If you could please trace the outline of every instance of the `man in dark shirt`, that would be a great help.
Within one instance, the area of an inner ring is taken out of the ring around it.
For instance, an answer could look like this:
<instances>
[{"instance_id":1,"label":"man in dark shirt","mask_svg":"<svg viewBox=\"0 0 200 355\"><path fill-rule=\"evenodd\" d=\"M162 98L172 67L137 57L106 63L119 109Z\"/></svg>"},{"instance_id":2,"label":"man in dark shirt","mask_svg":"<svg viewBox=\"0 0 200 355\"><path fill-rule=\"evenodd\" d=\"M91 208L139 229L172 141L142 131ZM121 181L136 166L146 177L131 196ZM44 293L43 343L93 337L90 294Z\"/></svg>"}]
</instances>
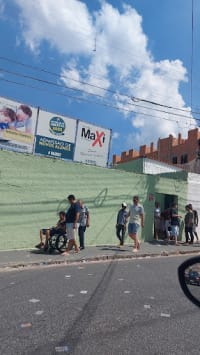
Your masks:
<instances>
[{"instance_id":1,"label":"man in dark shirt","mask_svg":"<svg viewBox=\"0 0 200 355\"><path fill-rule=\"evenodd\" d=\"M193 233L195 236L198 243L199 241L199 240L197 232L198 223L199 219L198 218L198 214L197 210L194 210L192 204L187 205L189 206L189 208L193 211L194 219L193 229Z\"/></svg>"},{"instance_id":2,"label":"man in dark shirt","mask_svg":"<svg viewBox=\"0 0 200 355\"><path fill-rule=\"evenodd\" d=\"M116 234L120 242L120 243L119 247L123 247L124 243L124 239L126 228L128 212L126 211L127 205L124 201L122 204L122 208L119 211L117 217L116 230Z\"/></svg>"},{"instance_id":3,"label":"man in dark shirt","mask_svg":"<svg viewBox=\"0 0 200 355\"><path fill-rule=\"evenodd\" d=\"M78 254L79 250L76 240L78 228L78 222L80 214L81 209L80 207L80 203L77 201L76 200L74 195L69 195L68 197L68 201L70 205L66 213L65 219L66 221L66 228L68 240L68 245L66 251L61 255L67 255L68 253L73 247L74 246L76 254L77 252Z\"/></svg>"}]
</instances>

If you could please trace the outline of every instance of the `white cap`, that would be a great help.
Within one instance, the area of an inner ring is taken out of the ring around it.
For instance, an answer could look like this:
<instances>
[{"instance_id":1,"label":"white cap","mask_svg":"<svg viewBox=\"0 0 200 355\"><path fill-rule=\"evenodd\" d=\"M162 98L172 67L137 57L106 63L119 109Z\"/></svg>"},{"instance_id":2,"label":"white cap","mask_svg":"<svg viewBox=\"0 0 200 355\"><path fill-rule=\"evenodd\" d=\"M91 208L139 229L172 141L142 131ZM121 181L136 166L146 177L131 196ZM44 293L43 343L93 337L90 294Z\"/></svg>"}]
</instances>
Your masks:
<instances>
[{"instance_id":1,"label":"white cap","mask_svg":"<svg viewBox=\"0 0 200 355\"><path fill-rule=\"evenodd\" d=\"M127 207L127 205L124 201L122 204L122 207Z\"/></svg>"}]
</instances>

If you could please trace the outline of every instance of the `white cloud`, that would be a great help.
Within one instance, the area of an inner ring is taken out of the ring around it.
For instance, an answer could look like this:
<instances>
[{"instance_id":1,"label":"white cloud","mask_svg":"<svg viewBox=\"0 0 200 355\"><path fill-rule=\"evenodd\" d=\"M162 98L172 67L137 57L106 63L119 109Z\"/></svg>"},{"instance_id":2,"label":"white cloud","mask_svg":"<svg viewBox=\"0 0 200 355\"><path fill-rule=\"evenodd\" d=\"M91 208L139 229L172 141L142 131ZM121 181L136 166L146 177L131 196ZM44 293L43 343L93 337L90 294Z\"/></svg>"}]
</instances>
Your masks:
<instances>
[{"instance_id":1,"label":"white cloud","mask_svg":"<svg viewBox=\"0 0 200 355\"><path fill-rule=\"evenodd\" d=\"M132 120L133 131L127 139L128 144L133 146L155 141L159 138L180 132L185 135L191 125L195 125L194 119L190 117L189 113L165 108L142 101L132 102L130 97L136 97L166 105L186 109L184 100L180 93L180 83L187 81L187 72L180 60L167 60L157 61L153 58L153 54L148 50L148 38L142 28L142 18L132 6L124 5L122 12L105 1L100 2L100 10L91 14L85 3L77 0L37 0L15 0L19 7L24 40L31 50L39 50L42 43L46 41L59 52L66 54L66 62L61 69L61 80L67 85L108 98L112 104L118 107L126 116ZM97 87L109 89L120 93L113 95ZM172 112L173 114L151 110L153 109ZM88 82L91 86L84 85L80 82ZM131 110L137 113L129 113L123 110ZM176 116L180 114L187 117Z\"/></svg>"},{"instance_id":2,"label":"white cloud","mask_svg":"<svg viewBox=\"0 0 200 355\"><path fill-rule=\"evenodd\" d=\"M0 0L0 17L2 17L4 15L5 5L4 1L2 0Z\"/></svg>"},{"instance_id":3,"label":"white cloud","mask_svg":"<svg viewBox=\"0 0 200 355\"><path fill-rule=\"evenodd\" d=\"M121 135L117 132L113 132L112 137L112 139L118 139L120 136Z\"/></svg>"},{"instance_id":4,"label":"white cloud","mask_svg":"<svg viewBox=\"0 0 200 355\"><path fill-rule=\"evenodd\" d=\"M42 41L47 41L54 47L62 53L84 54L91 50L93 43L93 31L92 18L89 13L85 4L76 0L37 0L39 1L31 0L15 0L16 4L20 7L21 11L20 18L23 31L23 36L26 43L32 51L38 50L38 49Z\"/></svg>"}]
</instances>

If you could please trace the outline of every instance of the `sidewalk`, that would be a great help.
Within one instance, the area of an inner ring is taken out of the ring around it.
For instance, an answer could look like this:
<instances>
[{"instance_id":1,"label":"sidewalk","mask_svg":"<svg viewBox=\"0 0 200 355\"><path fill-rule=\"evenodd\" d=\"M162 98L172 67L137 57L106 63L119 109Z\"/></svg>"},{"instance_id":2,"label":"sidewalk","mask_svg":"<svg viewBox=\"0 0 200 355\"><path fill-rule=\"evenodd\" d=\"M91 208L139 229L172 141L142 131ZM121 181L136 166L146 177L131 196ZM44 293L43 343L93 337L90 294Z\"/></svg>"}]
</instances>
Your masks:
<instances>
[{"instance_id":1,"label":"sidewalk","mask_svg":"<svg viewBox=\"0 0 200 355\"><path fill-rule=\"evenodd\" d=\"M157 257L174 255L195 254L200 253L200 244L196 244L188 246L180 245L181 246L170 245L166 245L162 242L154 242L148 243L146 242L141 245L141 249L136 253L132 253L132 246L126 245L123 250L118 248L115 246L90 246L76 255L72 250L70 255L64 257L56 251L52 254L44 253L38 249L25 250L0 251L0 269L2 270L35 266L66 264L77 262L83 262L126 259L132 259L140 257Z\"/></svg>"}]
</instances>

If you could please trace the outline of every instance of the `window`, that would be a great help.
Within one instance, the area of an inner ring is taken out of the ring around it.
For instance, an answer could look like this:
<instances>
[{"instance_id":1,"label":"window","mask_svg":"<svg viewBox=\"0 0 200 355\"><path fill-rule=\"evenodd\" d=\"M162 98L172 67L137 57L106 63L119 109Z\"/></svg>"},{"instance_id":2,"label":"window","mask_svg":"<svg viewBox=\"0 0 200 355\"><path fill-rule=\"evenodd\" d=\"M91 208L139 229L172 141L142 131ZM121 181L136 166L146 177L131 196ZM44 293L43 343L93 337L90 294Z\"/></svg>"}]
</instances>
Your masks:
<instances>
[{"instance_id":1,"label":"window","mask_svg":"<svg viewBox=\"0 0 200 355\"><path fill-rule=\"evenodd\" d=\"M177 164L177 156L174 156L172 159L172 163L175 164Z\"/></svg>"},{"instance_id":2,"label":"window","mask_svg":"<svg viewBox=\"0 0 200 355\"><path fill-rule=\"evenodd\" d=\"M188 162L188 158L187 154L185 154L181 156L181 164L184 164Z\"/></svg>"}]
</instances>

